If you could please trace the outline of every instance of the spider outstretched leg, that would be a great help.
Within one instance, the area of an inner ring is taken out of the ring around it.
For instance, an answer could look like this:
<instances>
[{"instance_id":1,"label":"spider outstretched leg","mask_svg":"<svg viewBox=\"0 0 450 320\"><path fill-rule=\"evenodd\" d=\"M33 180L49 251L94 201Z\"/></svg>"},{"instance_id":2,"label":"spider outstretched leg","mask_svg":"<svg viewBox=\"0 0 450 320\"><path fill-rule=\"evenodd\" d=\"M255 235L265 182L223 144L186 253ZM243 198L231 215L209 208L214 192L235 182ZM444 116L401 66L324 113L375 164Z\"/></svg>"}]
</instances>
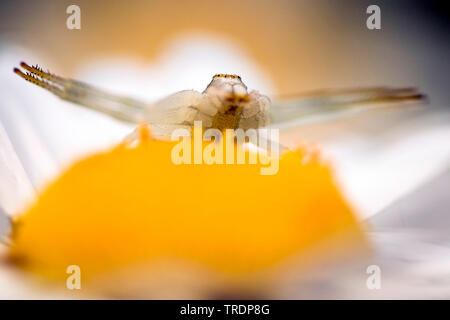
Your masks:
<instances>
[{"instance_id":1,"label":"spider outstretched leg","mask_svg":"<svg viewBox=\"0 0 450 320\"><path fill-rule=\"evenodd\" d=\"M141 123L146 104L131 98L115 95L96 88L85 83L78 81L61 77L44 71L39 66L30 66L24 62L19 65L26 71L24 72L18 68L14 68L15 73L24 79L53 93L62 99L78 104L83 106L109 115L122 121L133 123Z\"/></svg>"}]
</instances>

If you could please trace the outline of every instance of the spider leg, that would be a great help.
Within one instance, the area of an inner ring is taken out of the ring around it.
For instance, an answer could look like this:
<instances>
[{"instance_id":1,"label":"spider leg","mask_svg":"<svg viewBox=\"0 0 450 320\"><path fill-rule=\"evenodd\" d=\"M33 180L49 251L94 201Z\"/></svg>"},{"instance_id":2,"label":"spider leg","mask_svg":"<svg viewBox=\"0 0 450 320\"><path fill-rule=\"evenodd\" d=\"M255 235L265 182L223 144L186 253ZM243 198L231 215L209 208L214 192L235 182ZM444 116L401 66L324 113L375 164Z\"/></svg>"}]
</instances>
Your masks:
<instances>
[{"instance_id":1,"label":"spider leg","mask_svg":"<svg viewBox=\"0 0 450 320\"><path fill-rule=\"evenodd\" d=\"M147 105L144 103L131 98L115 95L94 87L82 82L57 76L37 66L30 66L23 61L20 65L26 72L22 72L19 68L14 68L15 73L24 79L53 93L62 99L75 103L80 105L109 115L122 121L134 123L138 123L142 122Z\"/></svg>"}]
</instances>

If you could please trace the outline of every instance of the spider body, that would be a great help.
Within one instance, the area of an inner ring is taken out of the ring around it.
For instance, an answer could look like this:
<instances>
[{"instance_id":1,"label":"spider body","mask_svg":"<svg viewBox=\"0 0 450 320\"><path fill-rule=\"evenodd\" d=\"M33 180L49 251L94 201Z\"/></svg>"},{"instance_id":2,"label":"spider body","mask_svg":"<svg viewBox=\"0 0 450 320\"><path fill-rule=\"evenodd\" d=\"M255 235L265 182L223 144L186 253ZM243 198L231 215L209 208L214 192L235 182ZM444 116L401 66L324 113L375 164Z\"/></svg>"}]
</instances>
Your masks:
<instances>
[{"instance_id":1,"label":"spider body","mask_svg":"<svg viewBox=\"0 0 450 320\"><path fill-rule=\"evenodd\" d=\"M63 99L106 114L120 120L137 124L147 124L151 126L156 137L164 138L170 137L172 130L182 127L191 129L196 121L201 121L204 128L208 129L212 128L220 130L231 129L255 129L290 121L301 118L314 118L312 116L335 113L355 107L370 105L374 103L382 104L421 100L424 96L412 88L370 87L366 88L331 90L321 90L301 95L292 100L271 102L269 98L255 90L249 91L239 75L216 74L203 92L192 90L185 90L174 93L154 103L147 103L109 93L79 81L63 78L42 70L37 66L30 66L23 62L19 65L25 69L26 73L15 67L14 72L26 80L46 89Z\"/></svg>"}]
</instances>

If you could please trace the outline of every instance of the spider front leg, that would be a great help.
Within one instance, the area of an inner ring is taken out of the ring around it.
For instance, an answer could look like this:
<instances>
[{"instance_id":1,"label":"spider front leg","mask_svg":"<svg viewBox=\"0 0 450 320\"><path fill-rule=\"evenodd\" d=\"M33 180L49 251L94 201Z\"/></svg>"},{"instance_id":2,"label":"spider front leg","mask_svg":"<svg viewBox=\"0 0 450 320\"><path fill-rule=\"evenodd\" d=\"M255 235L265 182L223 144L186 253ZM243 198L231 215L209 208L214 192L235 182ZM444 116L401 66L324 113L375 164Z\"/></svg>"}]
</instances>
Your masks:
<instances>
[{"instance_id":1,"label":"spider front leg","mask_svg":"<svg viewBox=\"0 0 450 320\"><path fill-rule=\"evenodd\" d=\"M131 123L138 123L143 122L144 112L147 107L145 103L129 98L115 95L93 87L82 82L57 76L43 70L37 66L30 66L24 62L19 65L27 72L23 72L18 68L14 68L14 72L21 77L26 80L51 92L64 100L72 102L80 105L109 115L119 120Z\"/></svg>"}]
</instances>

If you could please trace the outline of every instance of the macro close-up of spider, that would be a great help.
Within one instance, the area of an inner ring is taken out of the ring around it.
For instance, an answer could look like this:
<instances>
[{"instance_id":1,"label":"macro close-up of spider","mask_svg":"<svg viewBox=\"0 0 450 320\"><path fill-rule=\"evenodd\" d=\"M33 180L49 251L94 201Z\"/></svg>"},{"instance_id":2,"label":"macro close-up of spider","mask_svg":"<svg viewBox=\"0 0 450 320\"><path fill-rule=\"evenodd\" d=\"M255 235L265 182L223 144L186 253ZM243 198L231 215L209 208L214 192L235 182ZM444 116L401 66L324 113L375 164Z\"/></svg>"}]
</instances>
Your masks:
<instances>
[{"instance_id":1,"label":"macro close-up of spider","mask_svg":"<svg viewBox=\"0 0 450 320\"><path fill-rule=\"evenodd\" d=\"M225 3L189 0L175 1L79 1L73 4L40 0L8 2L1 5L0 39L0 299L82 299L108 299L181 300L181 304L157 305L171 314L216 317L238 315L268 315L277 308L276 300L324 300L449 299L450 215L447 193L450 186L450 119L448 83L448 16L437 3L379 1L376 5L358 1L233 1ZM227 300L250 300L247 305L217 305Z\"/></svg>"}]
</instances>

